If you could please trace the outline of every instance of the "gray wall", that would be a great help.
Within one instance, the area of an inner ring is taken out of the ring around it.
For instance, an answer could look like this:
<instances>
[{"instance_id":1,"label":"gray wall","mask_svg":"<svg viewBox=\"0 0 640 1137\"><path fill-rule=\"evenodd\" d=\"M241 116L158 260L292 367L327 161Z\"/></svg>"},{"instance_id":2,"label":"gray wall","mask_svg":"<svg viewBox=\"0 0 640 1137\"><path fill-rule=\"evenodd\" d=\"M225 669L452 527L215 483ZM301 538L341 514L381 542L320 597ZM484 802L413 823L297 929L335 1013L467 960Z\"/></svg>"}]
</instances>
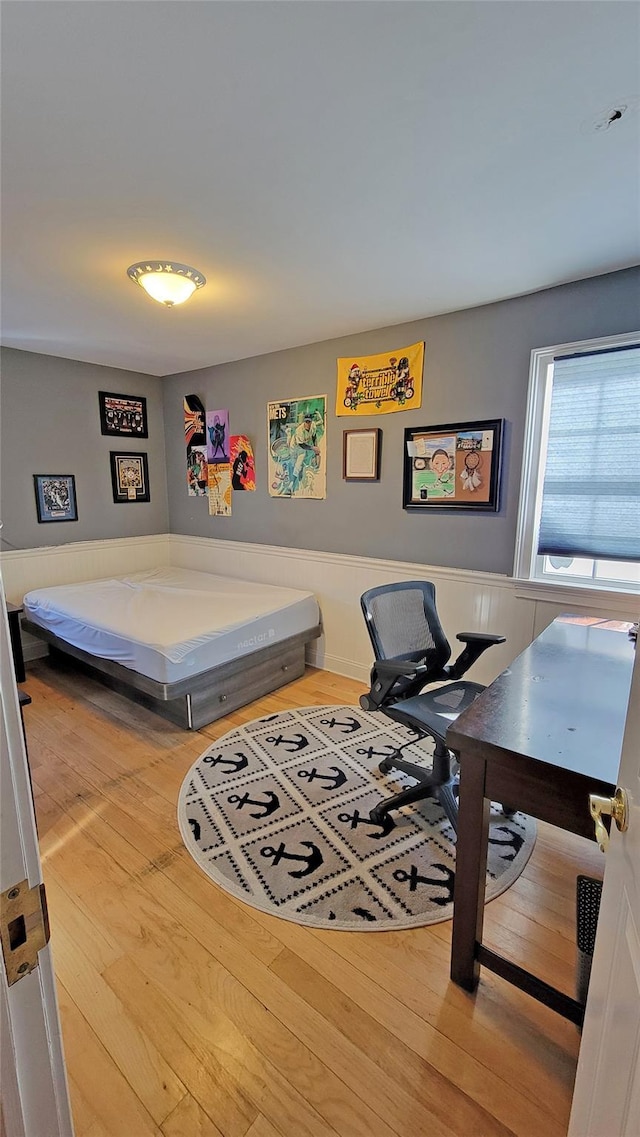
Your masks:
<instances>
[{"instance_id":1,"label":"gray wall","mask_svg":"<svg viewBox=\"0 0 640 1137\"><path fill-rule=\"evenodd\" d=\"M485 306L165 378L164 394L170 530L177 533L355 554L510 574L513 564L530 354L532 348L637 330L640 323L640 269L634 268ZM496 514L445 512L406 513L402 508L403 428L484 418L506 419L501 510ZM206 499L186 496L182 400L185 393L199 394L206 408L229 407L231 432L249 434L255 446L258 488L255 493L234 493L232 518L209 518ZM322 501L269 498L267 484L266 401L324 392L328 397L327 456L327 499ZM417 411L357 419L335 418L336 357L392 351L420 340L426 342L422 409ZM380 426L383 432L381 481L377 484L345 483L342 479L342 432L347 426Z\"/></svg>"},{"instance_id":2,"label":"gray wall","mask_svg":"<svg viewBox=\"0 0 640 1137\"><path fill-rule=\"evenodd\" d=\"M530 351L533 347L637 330L640 320L640 269L636 268L469 310L160 379L131 372L10 349L2 350L0 493L3 549L28 548L85 540L167 532L330 551L505 573L512 571ZM498 515L446 512L410 514L402 510L402 451L404 427L498 417L506 419L502 504ZM234 494L232 518L209 518L206 499L187 497L182 398L193 391L210 408L229 407L232 431L249 433L256 450L258 488L255 493ZM311 501L269 498L267 487L266 401L314 393L328 394L327 500ZM423 339L426 343L422 410L369 418L335 418L336 357L389 351ZM124 447L149 453L151 503L115 504L112 499L109 454L116 441L99 433L98 389L146 396L150 437L146 440L121 440ZM370 485L342 481L342 431L351 426L379 425L383 432L381 481ZM79 515L78 523L38 524L32 480L33 473L75 474Z\"/></svg>"},{"instance_id":3,"label":"gray wall","mask_svg":"<svg viewBox=\"0 0 640 1137\"><path fill-rule=\"evenodd\" d=\"M161 379L107 367L3 348L0 435L1 446L0 491L2 549L29 548L87 540L167 532L168 523ZM116 439L101 435L98 390L144 396L147 400L149 439ZM33 479L33 473L75 474L78 511L78 522L39 523L37 519ZM150 492L150 503L114 504L112 495L109 450L120 448L148 453Z\"/></svg>"}]
</instances>

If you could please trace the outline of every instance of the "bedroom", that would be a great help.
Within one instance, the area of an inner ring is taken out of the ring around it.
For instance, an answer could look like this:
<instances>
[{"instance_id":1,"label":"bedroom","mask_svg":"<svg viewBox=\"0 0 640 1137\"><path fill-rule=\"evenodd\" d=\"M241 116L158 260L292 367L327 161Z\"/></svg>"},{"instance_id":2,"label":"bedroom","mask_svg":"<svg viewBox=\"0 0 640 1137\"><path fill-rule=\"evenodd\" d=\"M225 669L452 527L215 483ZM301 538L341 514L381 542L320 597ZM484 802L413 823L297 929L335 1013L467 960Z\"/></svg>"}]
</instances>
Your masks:
<instances>
[{"instance_id":1,"label":"bedroom","mask_svg":"<svg viewBox=\"0 0 640 1137\"><path fill-rule=\"evenodd\" d=\"M638 322L636 118L632 109L607 131L583 130L622 97L631 98L637 77L633 5L535 5L454 5L372 5L294 5L238 5L247 14L231 18L232 5L174 5L89 5L4 5L4 162L2 458L3 579L9 601L29 590L168 564L310 590L320 603L324 633L308 656L323 703L354 702L367 679L372 656L357 601L369 585L420 571L436 582L440 613L450 634L480 622L507 637L472 673L489 683L566 604L566 596L519 588L512 579L530 354L536 348L634 332ZM500 416L506 424L501 507L497 512L428 517L401 509L403 428ZM376 484L347 483L342 479L342 434L351 420L332 415L338 357L392 350L420 340L425 342L423 408L364 421L382 426L382 471ZM24 638L32 703L24 719L38 724L38 747L52 747L61 782L71 775L52 726L104 755L105 730L138 761L146 730L152 732L154 761L165 746L186 769L207 744L146 716L138 733L126 703L46 675L37 644ZM255 446L258 490L234 497L232 517L209 518L205 502L187 495L181 401L191 391L208 407L228 407L232 429L248 434ZM266 402L322 392L328 397L327 498L310 502L272 499L266 485ZM109 466L110 439L100 433L98 394L102 389L147 398L150 502L114 504ZM128 264L154 253L176 255L205 272L208 284L182 309L165 313L125 278ZM548 1072L550 1097L566 1125L575 1047L568 1031L531 1009L531 1069L536 1070L545 1031L554 1032L561 1073ZM57 526L37 522L32 475L53 472L75 475L79 521ZM80 1057L70 1068L80 1106L79 1134L107 1121L108 1102L91 1099L91 1079ZM513 1090L514 1130L527 1133L527 1097L512 1083L526 1038L497 1075ZM66 1008L67 1031L98 1038L77 980ZM123 1041L104 1036L104 1084L120 1086ZM155 57L164 80L155 98L136 87L134 76ZM161 1094L143 1123L168 1134L178 1126ZM606 614L630 620L636 601L619 592L606 599ZM367 1056L360 1092L350 1087L345 1109L366 1096L378 1065ZM66 822L50 784L40 796L55 831ZM214 59L197 50L212 7L225 13L209 32ZM230 939L256 926L226 907ZM55 888L60 910L73 919L66 897L86 879ZM571 607L602 611L601 599L571 593ZM442 953L442 939L429 950L410 932L405 952ZM355 983L354 962L340 964L341 983ZM82 776L65 782L65 795L86 791ZM524 1000L509 992L504 1001L524 1015ZM434 179L432 152L451 176ZM134 1088L120 1090L133 1110L141 1087ZM283 1026L274 1043L295 1045ZM379 1044L392 1032L389 1006ZM248 60L232 66L230 44ZM306 93L298 109L292 95L301 85ZM272 1099L265 1115L277 1130ZM124 824L121 805L110 812Z\"/></svg>"}]
</instances>

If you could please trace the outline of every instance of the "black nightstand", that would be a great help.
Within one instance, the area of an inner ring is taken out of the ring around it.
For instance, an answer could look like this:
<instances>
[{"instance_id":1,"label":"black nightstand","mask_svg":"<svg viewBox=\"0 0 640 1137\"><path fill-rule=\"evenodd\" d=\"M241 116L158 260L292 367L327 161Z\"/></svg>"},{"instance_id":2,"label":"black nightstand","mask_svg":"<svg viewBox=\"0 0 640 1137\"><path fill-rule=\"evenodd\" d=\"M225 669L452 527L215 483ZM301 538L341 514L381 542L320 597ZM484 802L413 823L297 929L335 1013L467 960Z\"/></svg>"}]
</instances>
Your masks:
<instances>
[{"instance_id":1,"label":"black nightstand","mask_svg":"<svg viewBox=\"0 0 640 1137\"><path fill-rule=\"evenodd\" d=\"M22 645L19 616L23 609L22 605L17 605L7 602L7 609L9 628L17 683L25 682L26 678Z\"/></svg>"}]
</instances>

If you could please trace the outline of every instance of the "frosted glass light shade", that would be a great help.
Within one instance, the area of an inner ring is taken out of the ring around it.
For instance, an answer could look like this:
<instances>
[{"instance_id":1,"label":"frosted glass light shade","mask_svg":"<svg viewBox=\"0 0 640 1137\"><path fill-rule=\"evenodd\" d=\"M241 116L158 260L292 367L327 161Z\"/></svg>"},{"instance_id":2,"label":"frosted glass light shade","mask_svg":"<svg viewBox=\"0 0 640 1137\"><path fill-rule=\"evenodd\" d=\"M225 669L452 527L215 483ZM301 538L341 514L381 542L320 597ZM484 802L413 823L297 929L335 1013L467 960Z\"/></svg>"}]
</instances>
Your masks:
<instances>
[{"instance_id":1,"label":"frosted glass light shade","mask_svg":"<svg viewBox=\"0 0 640 1137\"><path fill-rule=\"evenodd\" d=\"M183 303L198 289L206 283L206 279L202 273L188 265L165 261L148 261L131 265L127 271L129 278L140 285L154 299L165 306L170 307Z\"/></svg>"}]
</instances>

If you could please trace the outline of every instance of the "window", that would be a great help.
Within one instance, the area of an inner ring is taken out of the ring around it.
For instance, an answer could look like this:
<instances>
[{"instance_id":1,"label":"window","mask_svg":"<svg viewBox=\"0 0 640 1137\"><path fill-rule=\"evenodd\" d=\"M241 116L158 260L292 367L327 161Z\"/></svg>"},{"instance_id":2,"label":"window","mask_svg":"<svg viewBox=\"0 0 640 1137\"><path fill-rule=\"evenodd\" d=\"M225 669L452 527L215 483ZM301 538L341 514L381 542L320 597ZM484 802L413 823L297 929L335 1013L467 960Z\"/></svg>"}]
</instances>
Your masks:
<instances>
[{"instance_id":1,"label":"window","mask_svg":"<svg viewBox=\"0 0 640 1137\"><path fill-rule=\"evenodd\" d=\"M515 570L516 578L563 586L569 585L622 592L640 592L640 333L559 346L532 351Z\"/></svg>"}]
</instances>

